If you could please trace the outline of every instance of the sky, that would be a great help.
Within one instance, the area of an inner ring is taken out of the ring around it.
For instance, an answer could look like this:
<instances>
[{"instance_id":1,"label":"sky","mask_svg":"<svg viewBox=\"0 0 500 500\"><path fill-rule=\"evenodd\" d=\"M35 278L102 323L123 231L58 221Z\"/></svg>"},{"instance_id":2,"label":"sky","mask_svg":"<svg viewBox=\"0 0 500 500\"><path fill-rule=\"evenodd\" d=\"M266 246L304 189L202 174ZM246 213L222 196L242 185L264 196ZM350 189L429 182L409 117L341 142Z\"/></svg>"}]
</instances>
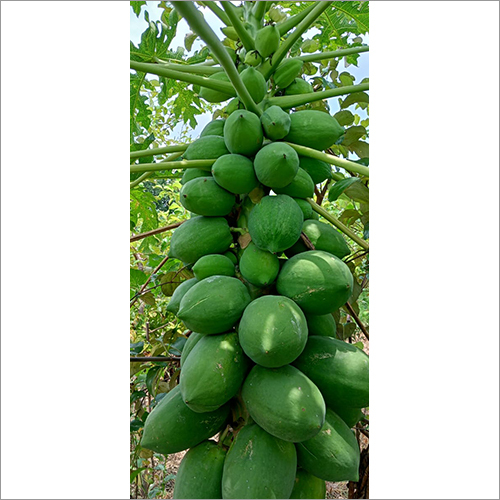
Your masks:
<instances>
[{"instance_id":1,"label":"sky","mask_svg":"<svg viewBox=\"0 0 500 500\"><path fill-rule=\"evenodd\" d=\"M135 45L139 45L141 35L148 26L144 18L144 12L147 8L149 15L151 21L158 21L163 11L158 5L159 2L147 2L147 7L143 6L138 18L130 7L130 39ZM361 53L358 62L358 66L351 65L346 68L343 58L336 69L340 73L346 71L355 77L355 84L360 83L362 79L369 75L369 57L368 53ZM203 14L205 19L222 41L224 36L219 29L225 25L207 7L198 7ZM190 30L185 20L182 18L177 27L177 33L170 46L173 51L179 47L184 47L184 37ZM187 134L193 138L198 137L204 126L211 120L212 116L210 112L196 117L198 123L197 127ZM330 106L330 111L333 116L339 109L338 98L329 98L328 102ZM178 139L183 126L186 125L178 124L171 133L172 139ZM198 38L193 45L190 53L200 49L204 43ZM355 111L363 120L367 116L364 110L359 109ZM306 33L311 38L317 31L313 29ZM363 42L368 43L368 36L365 36Z\"/></svg>"}]
</instances>

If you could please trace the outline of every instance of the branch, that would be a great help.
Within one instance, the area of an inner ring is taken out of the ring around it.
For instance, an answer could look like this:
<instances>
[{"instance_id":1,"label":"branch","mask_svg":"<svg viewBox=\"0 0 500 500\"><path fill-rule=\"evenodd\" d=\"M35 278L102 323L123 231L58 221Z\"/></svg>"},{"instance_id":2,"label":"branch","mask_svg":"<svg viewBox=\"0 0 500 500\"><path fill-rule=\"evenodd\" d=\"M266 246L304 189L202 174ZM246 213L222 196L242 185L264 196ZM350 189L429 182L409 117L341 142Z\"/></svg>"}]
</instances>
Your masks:
<instances>
[{"instance_id":1,"label":"branch","mask_svg":"<svg viewBox=\"0 0 500 500\"><path fill-rule=\"evenodd\" d=\"M162 233L178 227L183 223L186 221L181 221L177 223L176 223L163 227L152 230L148 232L142 233L134 236L130 238L130 243L146 238L146 237Z\"/></svg>"},{"instance_id":2,"label":"branch","mask_svg":"<svg viewBox=\"0 0 500 500\"><path fill-rule=\"evenodd\" d=\"M306 55L298 56L295 58L306 62L314 62L341 57L352 54L368 52L370 48L367 46L362 46L358 47L355 47L333 51L323 52Z\"/></svg>"},{"instance_id":3,"label":"branch","mask_svg":"<svg viewBox=\"0 0 500 500\"><path fill-rule=\"evenodd\" d=\"M157 357L130 357L130 362L163 362L180 361L180 357L163 357L159 356Z\"/></svg>"},{"instance_id":4,"label":"branch","mask_svg":"<svg viewBox=\"0 0 500 500\"><path fill-rule=\"evenodd\" d=\"M255 43L251 35L246 29L238 16L234 6L230 1L226 1L222 3L222 6L245 49L245 50L249 51L255 49Z\"/></svg>"},{"instance_id":5,"label":"branch","mask_svg":"<svg viewBox=\"0 0 500 500\"><path fill-rule=\"evenodd\" d=\"M174 161L166 163L165 162L147 163L135 165L130 165L130 173L141 173L149 171L153 172L155 171L170 170L188 168L199 168L205 170L210 171L211 167L215 162L215 158L210 160L188 160Z\"/></svg>"},{"instance_id":6,"label":"branch","mask_svg":"<svg viewBox=\"0 0 500 500\"><path fill-rule=\"evenodd\" d=\"M130 183L130 189L134 188L135 187L152 175L154 173L151 171L147 171L134 181ZM183 152L177 152L172 154L164 160L161 161L163 162L167 162L172 161L176 159L181 156L182 156Z\"/></svg>"},{"instance_id":7,"label":"branch","mask_svg":"<svg viewBox=\"0 0 500 500\"><path fill-rule=\"evenodd\" d=\"M303 232L301 232L301 238L308 249L312 250L316 250L315 246L314 245L310 240L307 235Z\"/></svg>"},{"instance_id":8,"label":"branch","mask_svg":"<svg viewBox=\"0 0 500 500\"><path fill-rule=\"evenodd\" d=\"M365 327L357 315L349 302L346 302L345 307L348 309L349 313L354 319L358 326L361 330L367 339L368 341L369 339L369 335Z\"/></svg>"},{"instance_id":9,"label":"branch","mask_svg":"<svg viewBox=\"0 0 500 500\"><path fill-rule=\"evenodd\" d=\"M224 68L205 65L196 65L171 63L155 57L156 62L160 64L167 69L179 71L186 73L206 75L211 75L223 71Z\"/></svg>"},{"instance_id":10,"label":"branch","mask_svg":"<svg viewBox=\"0 0 500 500\"><path fill-rule=\"evenodd\" d=\"M319 205L321 205L324 198L328 189L331 179L328 179L324 186L322 190L319 194L316 199L316 203Z\"/></svg>"},{"instance_id":11,"label":"branch","mask_svg":"<svg viewBox=\"0 0 500 500\"><path fill-rule=\"evenodd\" d=\"M131 309L132 307L137 300L151 280L154 274L155 275L167 261L169 258L168 254L160 263L157 267L142 286L140 290L138 296L137 294L131 302L130 307Z\"/></svg>"},{"instance_id":12,"label":"branch","mask_svg":"<svg viewBox=\"0 0 500 500\"><path fill-rule=\"evenodd\" d=\"M130 159L133 160L143 157L159 155L162 155L166 153L184 152L190 144L179 144L177 145L173 145L156 148L147 149L138 151L134 151L130 153Z\"/></svg>"}]
</instances>

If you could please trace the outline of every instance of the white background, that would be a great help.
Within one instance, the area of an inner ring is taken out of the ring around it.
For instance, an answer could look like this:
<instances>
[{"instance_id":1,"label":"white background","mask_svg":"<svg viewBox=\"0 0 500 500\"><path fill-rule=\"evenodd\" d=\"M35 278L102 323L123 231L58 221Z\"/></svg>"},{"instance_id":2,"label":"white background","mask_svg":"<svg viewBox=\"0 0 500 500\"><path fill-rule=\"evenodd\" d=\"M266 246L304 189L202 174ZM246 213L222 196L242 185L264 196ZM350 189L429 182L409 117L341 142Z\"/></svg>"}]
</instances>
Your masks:
<instances>
[{"instance_id":1,"label":"white background","mask_svg":"<svg viewBox=\"0 0 500 500\"><path fill-rule=\"evenodd\" d=\"M498 169L498 60L498 2L376 2L370 4L371 156L371 387L370 498L498 498L498 491ZM1 2L1 104L2 398L2 498L129 498L128 319L128 224L129 2Z\"/></svg>"}]
</instances>

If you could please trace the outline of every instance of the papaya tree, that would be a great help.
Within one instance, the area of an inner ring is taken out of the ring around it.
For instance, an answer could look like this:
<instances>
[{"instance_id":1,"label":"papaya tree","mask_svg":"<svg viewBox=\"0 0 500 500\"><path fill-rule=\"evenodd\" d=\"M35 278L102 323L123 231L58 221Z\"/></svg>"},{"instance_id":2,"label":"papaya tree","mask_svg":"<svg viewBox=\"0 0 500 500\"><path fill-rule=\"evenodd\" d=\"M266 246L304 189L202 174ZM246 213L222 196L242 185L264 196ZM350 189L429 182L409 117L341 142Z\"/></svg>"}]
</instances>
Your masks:
<instances>
[{"instance_id":1,"label":"papaya tree","mask_svg":"<svg viewBox=\"0 0 500 500\"><path fill-rule=\"evenodd\" d=\"M368 346L369 164L368 77L357 78L346 70L368 51L368 2L172 2L160 2L161 18L150 22L146 4L145 18L148 24L138 44L131 43L130 151L131 247L131 494L135 497L164 497L170 475L165 475L168 455L187 450L175 478L174 498L326 498L328 482L348 482L349 498L368 498ZM188 25L183 48L172 48L176 33ZM208 112L212 118L197 135L191 132ZM146 2L130 2L137 16Z\"/></svg>"}]
</instances>

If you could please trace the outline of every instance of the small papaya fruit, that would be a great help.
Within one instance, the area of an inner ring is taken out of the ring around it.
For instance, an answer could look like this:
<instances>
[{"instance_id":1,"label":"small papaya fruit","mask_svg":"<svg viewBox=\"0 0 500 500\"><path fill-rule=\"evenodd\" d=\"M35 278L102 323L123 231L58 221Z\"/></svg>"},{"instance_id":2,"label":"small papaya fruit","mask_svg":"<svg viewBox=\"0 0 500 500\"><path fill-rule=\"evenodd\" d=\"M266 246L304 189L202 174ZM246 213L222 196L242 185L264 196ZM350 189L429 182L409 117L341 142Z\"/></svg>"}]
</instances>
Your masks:
<instances>
[{"instance_id":1,"label":"small papaya fruit","mask_svg":"<svg viewBox=\"0 0 500 500\"><path fill-rule=\"evenodd\" d=\"M196 262L192 269L196 279L200 281L210 276L218 275L231 276L235 276L235 268L233 263L227 256L220 254L210 254L202 257Z\"/></svg>"},{"instance_id":2,"label":"small papaya fruit","mask_svg":"<svg viewBox=\"0 0 500 500\"><path fill-rule=\"evenodd\" d=\"M252 67L258 66L262 61L262 58L256 50L253 50L248 52L245 56L244 63Z\"/></svg>"},{"instance_id":3,"label":"small papaya fruit","mask_svg":"<svg viewBox=\"0 0 500 500\"><path fill-rule=\"evenodd\" d=\"M232 97L236 97L236 93L233 88L230 92L224 92L206 87L201 86L199 93L200 97L211 103L219 103L227 100ZM219 72L209 76L209 79L213 80L217 80L224 81L230 83L230 81L225 72Z\"/></svg>"},{"instance_id":4,"label":"small papaya fruit","mask_svg":"<svg viewBox=\"0 0 500 500\"><path fill-rule=\"evenodd\" d=\"M230 154L219 157L212 167L212 173L213 177L219 186L232 193L237 194L246 194L250 192L258 186L258 181L255 175L253 164L251 160L245 156L237 154Z\"/></svg>"},{"instance_id":5,"label":"small papaya fruit","mask_svg":"<svg viewBox=\"0 0 500 500\"><path fill-rule=\"evenodd\" d=\"M274 82L277 87L281 89L285 88L292 84L295 78L299 75L304 63L300 59L288 58L283 61L278 67L275 72L273 76Z\"/></svg>"},{"instance_id":6,"label":"small papaya fruit","mask_svg":"<svg viewBox=\"0 0 500 500\"><path fill-rule=\"evenodd\" d=\"M313 181L308 173L304 170L299 167L296 175L290 184L284 187L280 188L272 188L276 194L286 194L292 197L297 198L303 198L303 199L312 197L314 194L314 185Z\"/></svg>"},{"instance_id":7,"label":"small papaya fruit","mask_svg":"<svg viewBox=\"0 0 500 500\"><path fill-rule=\"evenodd\" d=\"M239 109L242 109L242 105L241 101L237 98L233 98L228 104L225 109L225 113L229 116L230 115L235 111Z\"/></svg>"},{"instance_id":8,"label":"small papaya fruit","mask_svg":"<svg viewBox=\"0 0 500 500\"><path fill-rule=\"evenodd\" d=\"M268 251L259 249L252 241L244 250L240 259L239 266L241 274L248 282L258 287L264 287L269 285L275 281L280 269L278 258L273 254Z\"/></svg>"},{"instance_id":9,"label":"small papaya fruit","mask_svg":"<svg viewBox=\"0 0 500 500\"><path fill-rule=\"evenodd\" d=\"M273 105L265 110L261 117L261 122L266 136L273 141L279 140L285 137L289 133L291 121L289 114L282 110L279 106Z\"/></svg>"},{"instance_id":10,"label":"small papaya fruit","mask_svg":"<svg viewBox=\"0 0 500 500\"><path fill-rule=\"evenodd\" d=\"M287 144L279 142L274 142L261 148L256 155L254 161L254 167L257 178L263 184L271 188L281 188L286 186L292 182L296 175L299 167L299 161L297 153L292 147Z\"/></svg>"},{"instance_id":11,"label":"small papaya fruit","mask_svg":"<svg viewBox=\"0 0 500 500\"><path fill-rule=\"evenodd\" d=\"M224 140L228 152L235 154L240 154L246 156L253 156L261 148L263 141L263 133L260 121L256 114L246 110L239 110L238 112L234 112L227 118L224 130ZM298 156L297 158L297 169L298 167Z\"/></svg>"},{"instance_id":12,"label":"small papaya fruit","mask_svg":"<svg viewBox=\"0 0 500 500\"><path fill-rule=\"evenodd\" d=\"M174 313L176 316L180 305L180 301L187 291L199 281L195 278L191 278L183 282L176 288L169 301L167 305L166 310L173 313Z\"/></svg>"},{"instance_id":13,"label":"small papaya fruit","mask_svg":"<svg viewBox=\"0 0 500 500\"><path fill-rule=\"evenodd\" d=\"M214 177L199 177L189 181L183 185L180 191L180 203L188 210L194 212L199 215L216 217L228 215L231 211L236 201L234 194L231 193L219 186Z\"/></svg>"},{"instance_id":14,"label":"small papaya fruit","mask_svg":"<svg viewBox=\"0 0 500 500\"><path fill-rule=\"evenodd\" d=\"M325 499L326 495L326 482L318 477L314 476L302 468L298 468L294 486L290 499Z\"/></svg>"},{"instance_id":15,"label":"small papaya fruit","mask_svg":"<svg viewBox=\"0 0 500 500\"><path fill-rule=\"evenodd\" d=\"M327 336L331 337L336 338L336 323L334 319L332 314L321 315L307 314L305 315L307 322L309 335Z\"/></svg>"},{"instance_id":16,"label":"small papaya fruit","mask_svg":"<svg viewBox=\"0 0 500 500\"><path fill-rule=\"evenodd\" d=\"M225 121L226 120L221 119L217 119L210 122L205 126L200 134L200 138L201 137L208 135L212 135L223 136L223 132Z\"/></svg>"},{"instance_id":17,"label":"small papaya fruit","mask_svg":"<svg viewBox=\"0 0 500 500\"><path fill-rule=\"evenodd\" d=\"M220 29L223 34L230 39L234 41L239 41L239 38L237 33L233 26L226 26L221 28Z\"/></svg>"},{"instance_id":18,"label":"small papaya fruit","mask_svg":"<svg viewBox=\"0 0 500 500\"><path fill-rule=\"evenodd\" d=\"M185 184L189 181L196 178L201 177L209 177L212 175L211 172L197 168L187 168L184 172L184 173L181 179L181 185Z\"/></svg>"},{"instance_id":19,"label":"small papaya fruit","mask_svg":"<svg viewBox=\"0 0 500 500\"><path fill-rule=\"evenodd\" d=\"M255 103L260 103L266 94L267 90L267 86L266 81L263 75L258 71L254 68L250 66L243 71L240 76L244 84L251 96Z\"/></svg>"},{"instance_id":20,"label":"small papaya fruit","mask_svg":"<svg viewBox=\"0 0 500 500\"><path fill-rule=\"evenodd\" d=\"M255 36L255 48L263 58L266 58L272 54L278 49L280 41L280 33L277 27L275 25L271 26L267 26L258 30Z\"/></svg>"},{"instance_id":21,"label":"small papaya fruit","mask_svg":"<svg viewBox=\"0 0 500 500\"><path fill-rule=\"evenodd\" d=\"M303 156L299 156L299 162L300 168L304 169L311 177L314 183L315 184L319 184L326 180L331 178L331 166L325 162L312 158Z\"/></svg>"},{"instance_id":22,"label":"small papaya fruit","mask_svg":"<svg viewBox=\"0 0 500 500\"><path fill-rule=\"evenodd\" d=\"M226 146L224 138L218 135L206 135L196 140L188 146L183 156L187 160L210 159L216 159L221 156L229 153ZM210 166L206 169L210 172Z\"/></svg>"},{"instance_id":23,"label":"small papaya fruit","mask_svg":"<svg viewBox=\"0 0 500 500\"><path fill-rule=\"evenodd\" d=\"M305 200L301 198L294 198L294 199L302 210L304 216L304 220L311 219L313 214L313 210L311 205Z\"/></svg>"},{"instance_id":24,"label":"small papaya fruit","mask_svg":"<svg viewBox=\"0 0 500 500\"><path fill-rule=\"evenodd\" d=\"M294 95L310 93L314 92L313 86L301 78L295 78L293 82L285 89L285 95Z\"/></svg>"}]
</instances>

